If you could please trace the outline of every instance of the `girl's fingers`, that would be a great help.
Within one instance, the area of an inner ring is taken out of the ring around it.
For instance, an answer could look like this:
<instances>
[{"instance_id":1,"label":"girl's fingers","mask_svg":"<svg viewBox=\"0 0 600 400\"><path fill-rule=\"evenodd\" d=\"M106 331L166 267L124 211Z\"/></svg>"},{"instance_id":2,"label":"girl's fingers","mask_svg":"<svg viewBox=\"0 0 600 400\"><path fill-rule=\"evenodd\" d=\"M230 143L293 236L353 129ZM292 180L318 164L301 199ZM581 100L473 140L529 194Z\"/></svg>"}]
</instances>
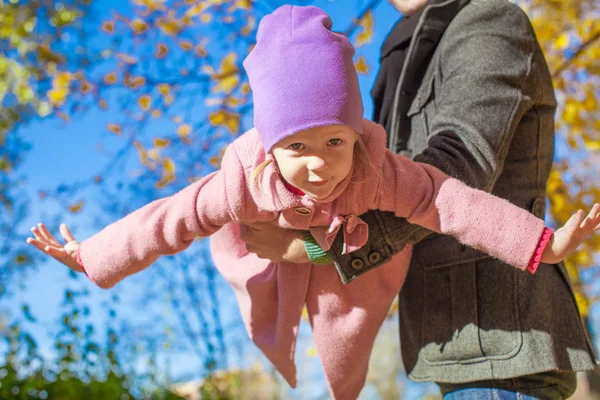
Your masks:
<instances>
[{"instance_id":1,"label":"girl's fingers","mask_svg":"<svg viewBox=\"0 0 600 400\"><path fill-rule=\"evenodd\" d=\"M45 253L46 253L45 249L47 246L48 245L44 242L37 239L29 238L28 237L27 242L35 247L39 250Z\"/></svg>"},{"instance_id":2,"label":"girl's fingers","mask_svg":"<svg viewBox=\"0 0 600 400\"><path fill-rule=\"evenodd\" d=\"M38 225L39 230L48 241L50 243L55 246L62 246L56 239L48 230L45 226L44 224L40 223Z\"/></svg>"},{"instance_id":3,"label":"girl's fingers","mask_svg":"<svg viewBox=\"0 0 600 400\"><path fill-rule=\"evenodd\" d=\"M581 225L581 229L586 230L592 231L600 221L600 204L596 203L592 208L590 212Z\"/></svg>"},{"instance_id":4,"label":"girl's fingers","mask_svg":"<svg viewBox=\"0 0 600 400\"><path fill-rule=\"evenodd\" d=\"M64 223L60 225L60 231L63 237L66 242L75 241L77 241L75 239L66 225Z\"/></svg>"},{"instance_id":5,"label":"girl's fingers","mask_svg":"<svg viewBox=\"0 0 600 400\"><path fill-rule=\"evenodd\" d=\"M565 223L564 227L566 230L571 235L573 234L580 228L583 215L583 210L578 210L575 214L571 216L569 220Z\"/></svg>"},{"instance_id":6,"label":"girl's fingers","mask_svg":"<svg viewBox=\"0 0 600 400\"><path fill-rule=\"evenodd\" d=\"M67 258L67 254L65 250L63 248L59 248L47 246L45 248L45 252L49 255L53 257L57 260L61 262L62 262Z\"/></svg>"},{"instance_id":7,"label":"girl's fingers","mask_svg":"<svg viewBox=\"0 0 600 400\"><path fill-rule=\"evenodd\" d=\"M32 226L31 231L36 239L39 241L44 241L46 240L43 236L41 232L39 231L37 227L33 227Z\"/></svg>"},{"instance_id":8,"label":"girl's fingers","mask_svg":"<svg viewBox=\"0 0 600 400\"><path fill-rule=\"evenodd\" d=\"M593 223L597 218L599 213L599 209L600 205L598 204L594 204L588 215L583 222L581 226L582 229L589 228L590 226L594 226Z\"/></svg>"}]
</instances>

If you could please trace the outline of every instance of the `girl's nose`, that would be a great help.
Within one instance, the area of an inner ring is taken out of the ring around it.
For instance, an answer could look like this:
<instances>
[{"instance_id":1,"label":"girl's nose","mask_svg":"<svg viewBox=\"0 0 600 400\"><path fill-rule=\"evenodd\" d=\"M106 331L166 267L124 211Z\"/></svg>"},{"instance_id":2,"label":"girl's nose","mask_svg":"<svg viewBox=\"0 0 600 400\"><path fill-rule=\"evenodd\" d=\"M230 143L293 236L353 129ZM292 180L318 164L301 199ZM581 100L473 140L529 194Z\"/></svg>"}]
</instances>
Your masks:
<instances>
[{"instance_id":1,"label":"girl's nose","mask_svg":"<svg viewBox=\"0 0 600 400\"><path fill-rule=\"evenodd\" d=\"M317 172L325 170L327 168L327 164L325 160L321 157L315 156L311 156L307 164L307 168L311 171Z\"/></svg>"}]
</instances>

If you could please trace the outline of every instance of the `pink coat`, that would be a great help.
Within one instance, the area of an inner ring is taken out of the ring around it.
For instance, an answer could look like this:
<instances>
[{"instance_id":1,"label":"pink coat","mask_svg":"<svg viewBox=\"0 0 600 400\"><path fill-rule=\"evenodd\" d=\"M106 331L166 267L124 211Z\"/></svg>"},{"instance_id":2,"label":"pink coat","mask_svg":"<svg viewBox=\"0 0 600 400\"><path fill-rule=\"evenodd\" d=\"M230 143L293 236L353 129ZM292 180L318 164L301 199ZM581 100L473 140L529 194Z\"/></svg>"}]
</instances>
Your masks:
<instances>
[{"instance_id":1,"label":"pink coat","mask_svg":"<svg viewBox=\"0 0 600 400\"><path fill-rule=\"evenodd\" d=\"M80 258L90 279L100 287L109 288L124 278L149 266L160 256L174 254L187 248L197 236L213 236L211 242L213 258L218 269L233 288L249 335L291 385L296 386L294 358L295 342L302 311L306 305L317 348L333 397L337 399L355 399L365 382L370 353L375 337L404 281L410 258L410 249L401 252L386 265L376 268L350 284L343 285L332 265L286 265L269 262L248 253L239 237L240 222L269 221L279 226L310 231L320 244L327 250L338 230L342 228L347 252L361 247L367 239L369 226L357 217L372 208L389 211L434 231L454 236L464 243L523 270L535 270L548 237L544 222L526 211L490 194L470 188L433 167L392 153L386 149L384 128L365 119L363 139L374 168L355 168L352 175L339 185L328 201L318 202L308 197L291 193L285 186L274 162L268 165L258 182L251 183L250 177L255 168L269 156L264 153L255 128L242 135L227 148L220 170L190 185L175 195L155 201L114 223L81 244Z\"/></svg>"}]
</instances>

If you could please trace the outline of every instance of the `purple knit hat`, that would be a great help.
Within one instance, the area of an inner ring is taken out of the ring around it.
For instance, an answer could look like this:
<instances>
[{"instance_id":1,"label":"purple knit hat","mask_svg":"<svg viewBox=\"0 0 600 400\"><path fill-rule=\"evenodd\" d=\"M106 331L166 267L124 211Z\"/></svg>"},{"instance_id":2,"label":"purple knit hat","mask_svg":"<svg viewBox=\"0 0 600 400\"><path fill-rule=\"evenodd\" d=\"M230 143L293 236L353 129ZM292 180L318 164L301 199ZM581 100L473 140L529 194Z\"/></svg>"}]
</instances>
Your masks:
<instances>
[{"instance_id":1,"label":"purple knit hat","mask_svg":"<svg viewBox=\"0 0 600 400\"><path fill-rule=\"evenodd\" d=\"M363 107L356 71L353 62L354 48L345 35L331 31L331 18L319 8L284 5L262 19L258 28L256 46L243 62L253 94L254 106L254 123L266 153L282 139L305 129L327 125L347 125L362 134Z\"/></svg>"}]
</instances>

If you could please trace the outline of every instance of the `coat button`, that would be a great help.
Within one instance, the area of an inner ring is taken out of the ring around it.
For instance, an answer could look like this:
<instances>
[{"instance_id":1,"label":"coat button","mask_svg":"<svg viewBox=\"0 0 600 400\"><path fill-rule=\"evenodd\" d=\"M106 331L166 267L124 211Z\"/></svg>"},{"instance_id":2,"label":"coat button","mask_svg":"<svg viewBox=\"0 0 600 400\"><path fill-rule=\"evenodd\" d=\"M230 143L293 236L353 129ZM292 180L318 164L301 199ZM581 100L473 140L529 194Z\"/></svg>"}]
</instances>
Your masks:
<instances>
[{"instance_id":1,"label":"coat button","mask_svg":"<svg viewBox=\"0 0 600 400\"><path fill-rule=\"evenodd\" d=\"M306 207L298 207L293 210L298 214L304 216L309 215L312 213L310 209Z\"/></svg>"},{"instance_id":2,"label":"coat button","mask_svg":"<svg viewBox=\"0 0 600 400\"><path fill-rule=\"evenodd\" d=\"M531 212L537 217L543 219L545 214L546 207L546 203L545 198L537 197L534 201L531 208Z\"/></svg>"},{"instance_id":3,"label":"coat button","mask_svg":"<svg viewBox=\"0 0 600 400\"><path fill-rule=\"evenodd\" d=\"M374 264L380 261L381 260L381 256L380 253L375 251L369 254L368 259L370 263Z\"/></svg>"},{"instance_id":4,"label":"coat button","mask_svg":"<svg viewBox=\"0 0 600 400\"><path fill-rule=\"evenodd\" d=\"M355 270L359 270L363 268L364 264L362 260L357 258L356 258L352 260L351 265Z\"/></svg>"}]
</instances>

